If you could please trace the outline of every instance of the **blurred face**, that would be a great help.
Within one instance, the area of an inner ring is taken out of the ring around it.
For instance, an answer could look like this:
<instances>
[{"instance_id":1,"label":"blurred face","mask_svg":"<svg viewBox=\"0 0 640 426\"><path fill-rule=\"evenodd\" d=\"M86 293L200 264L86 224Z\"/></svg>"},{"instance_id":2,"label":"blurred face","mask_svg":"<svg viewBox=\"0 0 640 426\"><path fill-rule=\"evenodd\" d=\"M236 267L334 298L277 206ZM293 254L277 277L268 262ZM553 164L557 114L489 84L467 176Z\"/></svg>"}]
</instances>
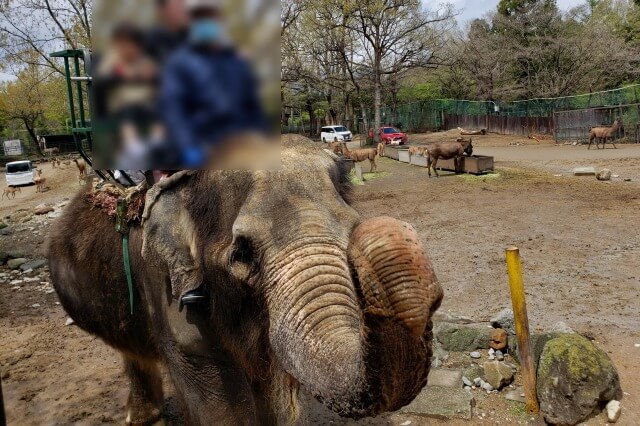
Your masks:
<instances>
[{"instance_id":1,"label":"blurred face","mask_svg":"<svg viewBox=\"0 0 640 426\"><path fill-rule=\"evenodd\" d=\"M128 38L122 37L118 37L114 39L113 44L114 48L119 52L120 56L124 61L128 62L132 62L136 60L141 56L142 52L141 46L136 42Z\"/></svg>"},{"instance_id":2,"label":"blurred face","mask_svg":"<svg viewBox=\"0 0 640 426\"><path fill-rule=\"evenodd\" d=\"M189 25L190 20L185 5L185 0L166 0L164 5L159 9L161 22L168 28L175 31L186 29Z\"/></svg>"}]
</instances>

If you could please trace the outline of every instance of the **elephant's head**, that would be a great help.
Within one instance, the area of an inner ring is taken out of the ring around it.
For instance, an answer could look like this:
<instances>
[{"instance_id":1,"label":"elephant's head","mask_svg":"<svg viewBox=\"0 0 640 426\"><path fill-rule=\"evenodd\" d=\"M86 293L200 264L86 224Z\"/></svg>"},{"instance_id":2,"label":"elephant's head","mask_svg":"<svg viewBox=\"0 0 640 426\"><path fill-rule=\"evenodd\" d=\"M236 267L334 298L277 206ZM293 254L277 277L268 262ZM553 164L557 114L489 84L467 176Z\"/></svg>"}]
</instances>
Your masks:
<instances>
[{"instance_id":1,"label":"elephant's head","mask_svg":"<svg viewBox=\"0 0 640 426\"><path fill-rule=\"evenodd\" d=\"M341 161L302 138L286 135L283 139L281 170L265 172L200 172L167 193L157 207L162 215L151 212L147 246L165 258L170 271L173 297L176 301L184 291L202 284L212 298L212 327L224 335L220 340L227 350L241 358L245 368L254 369L265 359L299 383L336 412L344 416L357 418L397 409L411 401L425 384L430 365L432 333L431 316L440 304L443 294L414 229L408 224L389 218L374 218L363 222L346 199L348 187ZM172 226L164 226L168 215Z\"/></svg>"}]
</instances>

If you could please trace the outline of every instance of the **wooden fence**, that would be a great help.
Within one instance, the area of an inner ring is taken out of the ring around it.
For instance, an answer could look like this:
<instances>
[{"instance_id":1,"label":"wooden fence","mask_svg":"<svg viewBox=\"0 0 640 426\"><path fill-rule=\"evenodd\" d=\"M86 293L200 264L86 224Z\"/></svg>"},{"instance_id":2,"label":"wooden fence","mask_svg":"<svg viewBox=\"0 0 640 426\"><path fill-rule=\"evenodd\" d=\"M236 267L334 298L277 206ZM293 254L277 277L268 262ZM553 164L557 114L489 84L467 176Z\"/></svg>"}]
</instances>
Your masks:
<instances>
[{"instance_id":1,"label":"wooden fence","mask_svg":"<svg viewBox=\"0 0 640 426\"><path fill-rule=\"evenodd\" d=\"M501 134L517 135L526 136L532 133L554 135L554 124L553 117L521 117L486 115L445 115L444 124L445 130L451 130L460 127L469 130L485 129L489 132Z\"/></svg>"}]
</instances>

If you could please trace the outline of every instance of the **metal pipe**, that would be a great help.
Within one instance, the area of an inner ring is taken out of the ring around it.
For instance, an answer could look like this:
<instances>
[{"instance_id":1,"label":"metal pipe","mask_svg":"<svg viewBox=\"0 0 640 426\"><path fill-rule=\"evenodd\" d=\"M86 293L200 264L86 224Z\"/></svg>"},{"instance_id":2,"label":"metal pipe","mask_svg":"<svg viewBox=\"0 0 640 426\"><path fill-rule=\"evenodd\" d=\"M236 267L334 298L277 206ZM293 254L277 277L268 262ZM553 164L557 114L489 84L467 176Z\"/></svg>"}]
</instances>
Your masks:
<instances>
[{"instance_id":1,"label":"metal pipe","mask_svg":"<svg viewBox=\"0 0 640 426\"><path fill-rule=\"evenodd\" d=\"M525 394L526 406L529 412L535 413L539 412L539 405L537 397L536 382L536 373L534 365L531 347L529 328L525 297L521 260L518 247L511 247L506 250L506 259L512 303L514 315L519 357L522 370L522 375Z\"/></svg>"}]
</instances>

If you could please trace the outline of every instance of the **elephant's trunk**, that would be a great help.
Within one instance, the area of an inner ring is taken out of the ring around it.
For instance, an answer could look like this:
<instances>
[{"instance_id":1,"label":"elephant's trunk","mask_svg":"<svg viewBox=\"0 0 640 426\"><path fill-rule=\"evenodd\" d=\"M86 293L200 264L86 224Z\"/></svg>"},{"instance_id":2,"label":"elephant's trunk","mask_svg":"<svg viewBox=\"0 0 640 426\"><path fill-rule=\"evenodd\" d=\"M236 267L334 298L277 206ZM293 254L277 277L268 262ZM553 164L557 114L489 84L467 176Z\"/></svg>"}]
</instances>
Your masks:
<instances>
[{"instance_id":1,"label":"elephant's trunk","mask_svg":"<svg viewBox=\"0 0 640 426\"><path fill-rule=\"evenodd\" d=\"M428 261L421 250L415 231L406 224L387 218L376 218L363 223L353 232L349 243L335 239L307 242L287 251L287 257L276 263L275 290L270 296L270 339L283 367L309 390L339 414L356 418L396 409L411 401L426 382L431 354L431 314L439 305L442 293Z\"/></svg>"}]
</instances>

